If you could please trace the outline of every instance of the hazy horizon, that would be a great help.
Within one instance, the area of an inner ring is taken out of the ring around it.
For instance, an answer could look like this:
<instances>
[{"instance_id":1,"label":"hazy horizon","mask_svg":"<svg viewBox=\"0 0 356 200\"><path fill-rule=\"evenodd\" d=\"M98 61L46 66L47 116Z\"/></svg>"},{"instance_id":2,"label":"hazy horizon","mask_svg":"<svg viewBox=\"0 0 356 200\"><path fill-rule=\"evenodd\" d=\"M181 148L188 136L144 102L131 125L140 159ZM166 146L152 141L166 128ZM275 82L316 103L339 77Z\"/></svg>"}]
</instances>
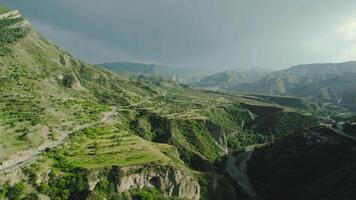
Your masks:
<instances>
[{"instance_id":1,"label":"hazy horizon","mask_svg":"<svg viewBox=\"0 0 356 200\"><path fill-rule=\"evenodd\" d=\"M59 1L47 0L0 0L0 4L19 10L33 25L41 33L62 48L79 58L91 63L116 62L116 61L150 63L170 66L193 67L199 68L232 70L238 68L257 68L280 69L300 64L315 63L341 62L356 60L356 56L353 52L356 48L356 15L354 11L356 7L356 2L346 1L317 0L312 2L307 0L295 1L272 0L267 2L262 0L252 1L235 0L215 1L211 0L179 1L153 0L149 2L145 2L134 0L103 0L99 2L92 0L83 1L77 0L63 0Z\"/></svg>"}]
</instances>

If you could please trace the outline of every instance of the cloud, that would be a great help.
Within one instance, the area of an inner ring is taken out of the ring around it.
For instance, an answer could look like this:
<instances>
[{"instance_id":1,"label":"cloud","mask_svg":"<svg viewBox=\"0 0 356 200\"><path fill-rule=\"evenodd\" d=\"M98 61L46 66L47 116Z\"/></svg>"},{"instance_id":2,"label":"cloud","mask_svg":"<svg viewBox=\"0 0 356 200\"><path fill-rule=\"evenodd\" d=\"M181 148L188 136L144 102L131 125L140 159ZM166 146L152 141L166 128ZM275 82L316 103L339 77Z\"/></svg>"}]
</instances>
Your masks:
<instances>
[{"instance_id":1,"label":"cloud","mask_svg":"<svg viewBox=\"0 0 356 200\"><path fill-rule=\"evenodd\" d=\"M127 59L130 57L124 51L118 50L118 48L99 41L82 34L74 30L70 30L59 27L52 24L49 24L43 21L31 20L32 25L36 28L40 29L42 34L47 37L50 41L54 41L59 44L60 47L70 52L76 52L75 56L88 61L88 62L95 63L99 62L110 61L113 57ZM97 50L100 49L100 51Z\"/></svg>"},{"instance_id":2,"label":"cloud","mask_svg":"<svg viewBox=\"0 0 356 200\"><path fill-rule=\"evenodd\" d=\"M241 67L262 67L275 68L286 67L300 63L321 62L332 62L356 59L353 54L355 29L352 20L356 20L354 13L356 6L356 1L342 0L338 1L330 0L302 0L296 1L274 0L267 1L263 0L248 1L244 0L152 0L148 1L136 0L59 0L33 0L29 1L17 0L0 0L0 2L18 9L33 23L40 32L63 48L83 59L95 63L106 61L136 61L151 62L177 66L200 67L206 67L222 69Z\"/></svg>"},{"instance_id":3,"label":"cloud","mask_svg":"<svg viewBox=\"0 0 356 200\"><path fill-rule=\"evenodd\" d=\"M356 15L355 17L351 17L347 20L348 22L338 25L321 34L312 37L304 41L304 48L309 56L317 58L323 58L324 61L337 62L341 62L349 60L354 60L356 57ZM314 61L317 62L317 60Z\"/></svg>"}]
</instances>

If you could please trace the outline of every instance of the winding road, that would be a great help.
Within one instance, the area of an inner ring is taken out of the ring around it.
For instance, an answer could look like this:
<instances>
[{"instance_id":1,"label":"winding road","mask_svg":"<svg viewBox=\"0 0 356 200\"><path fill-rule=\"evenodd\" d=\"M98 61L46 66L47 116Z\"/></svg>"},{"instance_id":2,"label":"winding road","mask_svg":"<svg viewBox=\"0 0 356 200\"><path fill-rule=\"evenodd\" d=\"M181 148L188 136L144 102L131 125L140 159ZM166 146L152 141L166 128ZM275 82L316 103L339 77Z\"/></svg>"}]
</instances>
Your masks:
<instances>
[{"instance_id":1,"label":"winding road","mask_svg":"<svg viewBox=\"0 0 356 200\"><path fill-rule=\"evenodd\" d=\"M236 180L239 184L245 191L250 197L253 200L262 200L262 198L258 196L258 195L255 189L251 183L247 173L247 162L251 157L253 153L253 149L252 149L245 152L241 153L236 156L231 155L228 160L226 166L226 170L231 177Z\"/></svg>"},{"instance_id":2,"label":"winding road","mask_svg":"<svg viewBox=\"0 0 356 200\"><path fill-rule=\"evenodd\" d=\"M11 158L3 163L0 167L0 173L3 172L9 171L14 169L25 165L37 159L38 155L42 152L47 149L50 149L58 146L62 144L68 136L78 131L94 126L111 121L111 120L117 112L117 108L113 106L113 108L110 112L106 113L105 114L102 120L75 127L72 131L63 134L55 141L47 141L36 149L31 149L21 153L21 155L14 155L14 158Z\"/></svg>"}]
</instances>

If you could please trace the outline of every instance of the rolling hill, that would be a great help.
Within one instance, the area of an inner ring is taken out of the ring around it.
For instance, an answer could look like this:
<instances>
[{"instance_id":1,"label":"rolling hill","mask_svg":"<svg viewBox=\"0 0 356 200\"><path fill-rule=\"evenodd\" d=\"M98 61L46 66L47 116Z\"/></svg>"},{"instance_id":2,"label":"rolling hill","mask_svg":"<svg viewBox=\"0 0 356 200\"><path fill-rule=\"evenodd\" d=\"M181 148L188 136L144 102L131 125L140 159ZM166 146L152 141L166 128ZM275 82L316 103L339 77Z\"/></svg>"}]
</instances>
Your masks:
<instances>
[{"instance_id":1,"label":"rolling hill","mask_svg":"<svg viewBox=\"0 0 356 200\"><path fill-rule=\"evenodd\" d=\"M239 71L227 71L219 73L217 73L207 76L203 77L201 80L194 82L190 83L189 85L193 87L207 89L222 89L229 90L230 88L240 84L249 83L253 83L268 73L266 70L243 70Z\"/></svg>"},{"instance_id":2,"label":"rolling hill","mask_svg":"<svg viewBox=\"0 0 356 200\"><path fill-rule=\"evenodd\" d=\"M292 67L291 68L270 73L261 79L253 83L239 84L231 88L236 91L250 92L255 93L260 93L272 95L296 96L310 98L323 102L331 103L335 105L340 105L355 111L356 97L355 99L356 91L356 62L346 62L344 63L336 63L316 64L300 65Z\"/></svg>"}]
</instances>

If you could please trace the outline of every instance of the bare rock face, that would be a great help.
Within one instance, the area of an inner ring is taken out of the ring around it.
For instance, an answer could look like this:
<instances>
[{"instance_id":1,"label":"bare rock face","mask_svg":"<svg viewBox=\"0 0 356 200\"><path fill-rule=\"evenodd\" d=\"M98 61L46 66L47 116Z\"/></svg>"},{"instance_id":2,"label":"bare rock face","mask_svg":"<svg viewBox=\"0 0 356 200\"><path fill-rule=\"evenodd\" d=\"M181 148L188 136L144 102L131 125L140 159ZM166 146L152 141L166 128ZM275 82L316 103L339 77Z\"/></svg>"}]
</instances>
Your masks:
<instances>
[{"instance_id":1,"label":"bare rock face","mask_svg":"<svg viewBox=\"0 0 356 200\"><path fill-rule=\"evenodd\" d=\"M171 167L166 170L160 171L162 170L148 169L140 173L135 173L128 175L122 177L117 187L118 192L123 192L130 189L135 188L154 187L164 192L169 196L176 196L182 198L196 200L200 198L200 186L197 181L190 177L184 174L180 171Z\"/></svg>"},{"instance_id":2,"label":"bare rock face","mask_svg":"<svg viewBox=\"0 0 356 200\"><path fill-rule=\"evenodd\" d=\"M9 11L2 14L0 14L0 19L15 19L20 18L22 17L19 11L17 10L11 10L13 11ZM29 28L31 26L29 21L28 21L24 19L15 24L9 27L12 28Z\"/></svg>"},{"instance_id":3,"label":"bare rock face","mask_svg":"<svg viewBox=\"0 0 356 200\"><path fill-rule=\"evenodd\" d=\"M222 150L226 153L228 153L227 142L226 137L224 132L220 127L209 121L206 121L206 126L208 130L212 136L218 146L222 148Z\"/></svg>"},{"instance_id":4,"label":"bare rock face","mask_svg":"<svg viewBox=\"0 0 356 200\"><path fill-rule=\"evenodd\" d=\"M0 19L6 19L4 18L11 19L20 18L21 16L21 15L18 10L11 10L13 11L9 11L4 13L0 15Z\"/></svg>"},{"instance_id":5,"label":"bare rock face","mask_svg":"<svg viewBox=\"0 0 356 200\"><path fill-rule=\"evenodd\" d=\"M20 181L24 176L20 168L18 168L12 171L5 171L0 173L0 188L7 183L11 185L13 185Z\"/></svg>"},{"instance_id":6,"label":"bare rock face","mask_svg":"<svg viewBox=\"0 0 356 200\"><path fill-rule=\"evenodd\" d=\"M117 185L117 192L120 193L133 189L151 188L155 188L163 192L167 196L174 196L185 199L196 200L200 199L200 186L198 182L192 177L183 172L172 167L157 167L137 166L133 167L129 167L121 168L118 172L120 178ZM104 177L106 173L100 172L93 172L89 177L89 182L90 190L93 191L97 183Z\"/></svg>"},{"instance_id":7,"label":"bare rock face","mask_svg":"<svg viewBox=\"0 0 356 200\"><path fill-rule=\"evenodd\" d=\"M92 191L94 190L97 183L101 180L102 176L100 173L100 171L96 171L92 173L91 173L88 178L88 180L89 190Z\"/></svg>"},{"instance_id":8,"label":"bare rock face","mask_svg":"<svg viewBox=\"0 0 356 200\"><path fill-rule=\"evenodd\" d=\"M57 78L61 81L63 86L69 88L71 88L78 91L83 90L85 90L86 89L82 87L79 80L78 79L73 73L66 73L68 74L60 75Z\"/></svg>"}]
</instances>

